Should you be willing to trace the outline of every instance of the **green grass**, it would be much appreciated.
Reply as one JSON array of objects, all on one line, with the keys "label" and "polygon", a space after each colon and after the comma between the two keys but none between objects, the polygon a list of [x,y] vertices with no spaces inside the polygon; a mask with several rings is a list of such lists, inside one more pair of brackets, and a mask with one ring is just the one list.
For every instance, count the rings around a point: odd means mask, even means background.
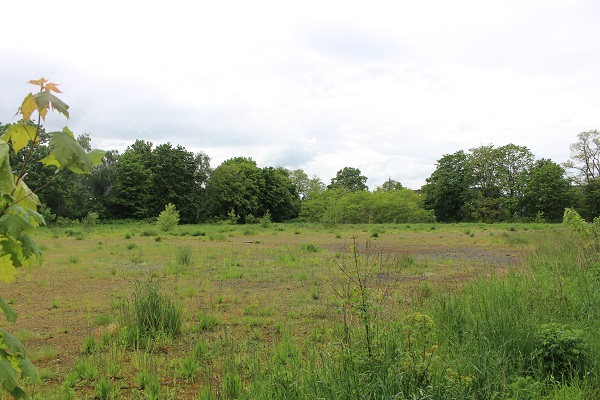
[{"label": "green grass", "polygon": [[[41,398],[58,399],[114,396],[122,398],[241,398],[245,399],[314,398],[480,399],[593,398],[600,396],[600,339],[596,333],[600,328],[600,267],[586,262],[563,226],[542,224],[404,224],[322,226],[317,224],[221,225],[182,225],[158,238],[154,224],[119,223],[89,227],[80,241],[64,234],[65,228],[40,229],[36,240],[44,247],[45,267],[30,266],[18,277],[20,288],[8,284],[3,297],[12,299],[19,310],[20,336],[28,348],[42,341],[59,354],[52,357],[30,351],[40,369],[51,368],[60,379],[49,378],[36,390]],[[353,269],[352,236],[357,235],[358,269]],[[560,358],[562,354],[586,354],[582,357]],[[69,358],[65,349],[77,348]],[[51,309],[53,298],[60,307]],[[37,327],[42,319],[47,330]]]}]

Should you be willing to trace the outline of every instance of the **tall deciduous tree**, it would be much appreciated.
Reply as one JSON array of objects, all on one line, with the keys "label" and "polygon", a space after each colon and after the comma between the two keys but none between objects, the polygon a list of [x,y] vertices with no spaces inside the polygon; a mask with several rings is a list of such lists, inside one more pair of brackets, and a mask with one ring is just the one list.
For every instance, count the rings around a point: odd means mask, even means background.
[{"label": "tall deciduous tree", "polygon": [[535,162],[530,171],[524,193],[523,203],[526,215],[530,217],[541,217],[548,221],[555,222],[561,221],[564,213],[564,209],[572,206],[573,198],[573,189],[569,181],[566,177],[566,172],[561,166],[547,159],[540,159]]},{"label": "tall deciduous tree", "polygon": [[472,187],[475,181],[473,170],[473,166],[470,161],[468,154],[461,150],[452,154],[447,154],[438,160],[436,169],[428,179],[427,177],[427,183],[422,187],[422,191],[426,208],[432,209],[437,220],[444,222],[456,222],[469,219],[469,215],[466,214],[466,206],[473,197]]},{"label": "tall deciduous tree", "polygon": [[335,189],[340,188],[346,191],[351,191],[369,190],[366,184],[367,180],[367,177],[363,176],[360,170],[356,168],[350,167],[344,167],[343,169],[338,171],[335,178],[332,178],[330,185],[327,186],[328,189]]},{"label": "tall deciduous tree", "polygon": [[304,170],[300,169],[289,171],[289,176],[291,180],[295,186],[301,201],[308,200],[311,196],[317,195],[327,189],[326,188],[325,184],[315,175],[311,178],[306,174]]},{"label": "tall deciduous tree", "polygon": [[570,144],[571,158],[566,164],[567,167],[575,169],[578,173],[579,182],[583,184],[595,179],[600,178],[600,132],[597,130],[581,132],[578,136],[578,142]]},{"label": "tall deciduous tree", "polygon": [[529,172],[534,162],[534,156],[527,147],[511,144],[507,144],[497,149],[499,163],[498,178],[502,196],[501,202],[507,218],[518,217],[522,212],[521,206],[523,201],[524,192],[527,182]]},{"label": "tall deciduous tree", "polygon": [[262,212],[261,203],[261,192],[265,185],[261,169],[257,165],[255,161],[250,158],[241,157],[237,157],[225,161],[213,171],[208,182],[207,189],[207,194],[211,209],[211,214],[218,218],[225,218],[232,210],[239,219],[240,222],[245,222],[247,216],[251,215],[257,216]]},{"label": "tall deciduous tree", "polygon": [[149,218],[153,216],[153,205],[154,195],[152,191],[154,182],[151,159],[152,159],[152,143],[141,140],[136,140],[136,142],[127,148],[118,161],[115,171],[115,180],[111,198],[114,202],[111,206],[113,216],[120,218]]},{"label": "tall deciduous tree", "polygon": [[261,206],[263,216],[267,211],[271,214],[271,219],[275,222],[280,222],[297,217],[300,207],[300,199],[296,187],[289,176],[289,171],[283,168],[264,167],[262,172],[264,183],[264,188],[261,194]]},{"label": "tall deciduous tree", "polygon": [[153,196],[152,215],[157,215],[164,209],[165,205],[170,203],[174,204],[180,215],[182,223],[198,222],[200,202],[200,192],[205,181],[205,176],[200,174],[200,169],[197,162],[206,162],[202,157],[198,157],[181,146],[173,147],[169,142],[158,146],[153,150],[150,166],[153,181],[152,190]]}]

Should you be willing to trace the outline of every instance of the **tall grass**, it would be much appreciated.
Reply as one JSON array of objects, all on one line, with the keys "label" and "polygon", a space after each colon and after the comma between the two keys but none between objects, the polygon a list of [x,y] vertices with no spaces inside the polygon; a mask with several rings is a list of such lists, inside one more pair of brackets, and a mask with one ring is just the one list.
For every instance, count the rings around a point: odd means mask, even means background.
[{"label": "tall grass", "polygon": [[122,322],[121,339],[127,346],[147,348],[159,340],[169,341],[180,334],[183,321],[183,309],[181,305],[170,297],[161,293],[158,282],[150,279],[145,282],[136,282],[132,301],[123,305],[121,315]]},{"label": "tall grass", "polygon": [[[442,296],[433,308],[432,314],[439,325],[440,346],[448,349],[447,359],[450,367],[461,376],[473,376],[472,384],[474,398],[537,398],[551,393],[563,391],[565,387],[582,390],[582,398],[596,398],[600,397],[599,344],[595,334],[600,328],[600,308],[599,281],[591,266],[582,267],[578,262],[577,248],[572,241],[565,240],[565,232],[548,232],[537,245],[538,249],[530,257],[522,269],[511,271],[507,276],[478,280],[466,286],[462,293]],[[562,362],[566,354],[582,354],[577,362]],[[524,393],[533,392],[535,396],[525,397]]]},{"label": "tall grass", "polygon": [[580,265],[577,246],[565,238],[565,231],[546,232],[537,244],[538,250],[532,254],[524,265],[504,275],[479,279],[466,285],[461,292],[437,297],[428,309],[399,315],[395,320],[385,321],[376,318],[370,321],[373,332],[370,352],[361,326],[339,326],[330,337],[301,352],[288,337],[273,345],[271,361],[259,365],[245,398],[262,399],[305,399],[309,398],[368,399],[583,399],[600,398],[600,341],[596,333],[600,328],[600,265]]}]

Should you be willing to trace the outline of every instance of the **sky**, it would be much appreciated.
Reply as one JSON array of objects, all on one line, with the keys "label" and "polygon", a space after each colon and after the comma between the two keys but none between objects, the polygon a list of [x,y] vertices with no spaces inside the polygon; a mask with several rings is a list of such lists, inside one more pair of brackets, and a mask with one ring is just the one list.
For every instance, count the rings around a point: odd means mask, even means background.
[{"label": "sky", "polygon": [[299,168],[328,184],[343,167],[359,168],[372,190],[390,178],[418,190],[435,169],[435,162],[445,154],[489,144],[500,146],[510,143],[528,147],[537,158],[548,158],[561,164],[570,158],[569,146],[581,131],[600,129],[600,2],[593,0],[470,0],[268,1],[193,1],[107,0],[100,2],[54,0],[7,1],[2,2],[2,34],[0,38],[0,123],[16,122],[15,113],[24,96],[37,89],[26,81],[43,77],[61,85],[62,98],[70,107],[70,120],[56,113],[46,119],[46,130],[59,130],[66,125],[76,134],[90,133],[93,147],[122,152],[138,138],[158,145],[166,142],[209,155],[213,169],[229,157],[251,157],[261,167]]}]

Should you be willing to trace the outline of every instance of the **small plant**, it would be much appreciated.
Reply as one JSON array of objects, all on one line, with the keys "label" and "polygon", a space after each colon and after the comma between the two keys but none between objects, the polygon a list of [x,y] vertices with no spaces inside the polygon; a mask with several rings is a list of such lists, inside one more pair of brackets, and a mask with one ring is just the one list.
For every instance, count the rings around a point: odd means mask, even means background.
[{"label": "small plant", "polygon": [[181,246],[177,248],[176,260],[178,265],[183,266],[191,266],[193,262],[193,253],[191,248],[186,246]]},{"label": "small plant", "polygon": [[161,395],[161,386],[159,380],[154,376],[152,376],[145,388],[144,392],[148,400],[159,400],[163,398]]},{"label": "small plant", "polygon": [[180,218],[179,212],[176,209],[175,205],[171,203],[168,203],[158,217],[157,221],[157,225],[160,230],[164,232],[169,231],[179,224]]},{"label": "small plant", "polygon": [[154,378],[146,369],[142,369],[144,370],[139,371],[135,379],[138,386],[142,390],[148,387],[149,382]]},{"label": "small plant", "polygon": [[82,353],[86,355],[94,354],[100,350],[100,346],[96,341],[94,337],[91,336],[85,339],[82,351]]},{"label": "small plant", "polygon": [[268,209],[260,220],[260,223],[263,228],[267,228],[270,227],[272,222],[271,217],[269,210]]},{"label": "small plant", "polygon": [[243,383],[240,377],[237,373],[233,372],[227,372],[224,377],[222,383],[222,389],[227,399],[236,399],[241,397],[243,390]]},{"label": "small plant", "polygon": [[312,243],[305,243],[301,244],[301,250],[304,252],[310,253],[317,252],[318,250],[317,246],[316,246]]},{"label": "small plant", "polygon": [[189,381],[194,380],[200,369],[200,368],[195,357],[187,356],[183,360],[179,361],[179,365],[178,374],[185,379]]},{"label": "small plant", "polygon": [[212,330],[218,325],[218,321],[216,317],[212,316],[209,316],[201,312],[199,312],[197,316],[198,318],[198,324],[197,326],[199,331],[208,331]]},{"label": "small plant", "polygon": [[231,208],[227,215],[227,218],[226,223],[230,224],[231,225],[236,225],[238,222],[240,218],[240,216],[236,214],[235,210],[232,208]]},{"label": "small plant", "polygon": [[205,340],[201,340],[196,343],[196,344],[194,348],[193,353],[194,358],[198,361],[203,361],[206,356],[208,355],[208,348],[209,350],[208,344]]},{"label": "small plant", "polygon": [[95,392],[98,399],[103,400],[109,400],[115,398],[115,388],[113,382],[107,377],[101,377],[97,383]]},{"label": "small plant", "polygon": [[540,361],[543,369],[545,373],[550,374],[557,380],[559,380],[566,376],[576,375],[581,374],[587,365],[588,357],[588,346],[580,330],[571,329],[567,326],[556,324],[545,324],[540,326],[534,337],[534,341],[536,348],[536,359]]},{"label": "small plant", "polygon": [[95,212],[88,212],[86,216],[86,217],[83,218],[82,223],[84,227],[89,228],[94,227],[96,224],[99,218],[99,214]]}]

